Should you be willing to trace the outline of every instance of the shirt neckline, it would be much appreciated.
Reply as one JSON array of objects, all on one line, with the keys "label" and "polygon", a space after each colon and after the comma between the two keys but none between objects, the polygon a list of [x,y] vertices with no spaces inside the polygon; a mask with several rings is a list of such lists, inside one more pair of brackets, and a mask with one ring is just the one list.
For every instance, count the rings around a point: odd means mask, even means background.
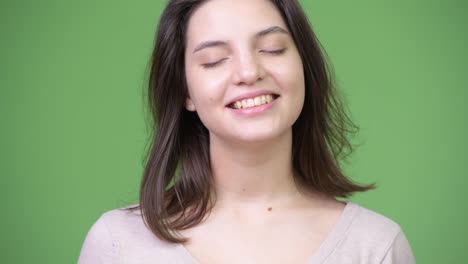
[{"label": "shirt neckline", "polygon": [[[347,231],[354,221],[353,221],[359,210],[359,206],[351,201],[344,201],[346,205],[331,231],[328,234],[317,249],[311,256],[305,264],[318,264],[323,262],[334,250],[339,242],[340,242],[347,232]],[[179,243],[177,246],[178,250],[181,251],[185,258],[192,264],[201,264],[188,250],[183,244]]]},{"label": "shirt neckline", "polygon": [[309,259],[305,264],[317,264],[322,263],[333,253],[336,248],[338,244],[345,236],[350,227],[353,223],[359,211],[359,206],[351,201],[346,201],[346,205],[344,209],[332,230],[328,234],[322,242],[318,248]]}]

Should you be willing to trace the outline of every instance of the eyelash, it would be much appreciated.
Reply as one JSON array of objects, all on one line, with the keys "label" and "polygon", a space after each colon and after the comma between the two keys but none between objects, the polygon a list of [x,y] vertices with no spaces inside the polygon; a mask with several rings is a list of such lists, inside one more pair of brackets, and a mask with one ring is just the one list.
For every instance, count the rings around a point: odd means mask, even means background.
[{"label": "eyelash", "polygon": [[286,49],[285,48],[283,49],[278,50],[266,51],[261,51],[264,52],[269,53],[275,55],[280,55],[284,53],[285,53]]},{"label": "eyelash", "polygon": [[[209,63],[203,64],[201,65],[205,68],[213,68],[217,66],[226,60],[228,59],[226,58],[223,59],[213,63]],[[267,51],[263,50],[260,52],[267,53],[274,55],[281,55],[285,53],[286,49],[279,49],[281,50],[277,50]]]},{"label": "eyelash", "polygon": [[205,68],[213,68],[217,66],[227,59],[228,58],[225,58],[223,59],[213,63],[209,63],[203,64],[201,65]]}]

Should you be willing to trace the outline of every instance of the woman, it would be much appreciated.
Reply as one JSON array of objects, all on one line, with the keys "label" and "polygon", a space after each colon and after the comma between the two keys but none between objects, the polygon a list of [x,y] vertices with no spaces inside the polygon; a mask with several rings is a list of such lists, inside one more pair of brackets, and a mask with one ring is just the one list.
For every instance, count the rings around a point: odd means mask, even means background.
[{"label": "woman", "polygon": [[337,161],[351,147],[345,136],[354,127],[344,112],[334,90],[332,81],[319,45],[299,4],[292,0],[170,0],[161,18],[154,51],[149,84],[149,100],[155,123],[155,133],[141,187],[139,206],[106,212],[94,225],[83,244],[79,263],[376,263],[415,263],[411,249],[400,227],[388,218],[352,203],[338,201],[335,197],[347,197],[353,193],[373,189],[374,185],[364,186],[353,183],[342,174]]}]

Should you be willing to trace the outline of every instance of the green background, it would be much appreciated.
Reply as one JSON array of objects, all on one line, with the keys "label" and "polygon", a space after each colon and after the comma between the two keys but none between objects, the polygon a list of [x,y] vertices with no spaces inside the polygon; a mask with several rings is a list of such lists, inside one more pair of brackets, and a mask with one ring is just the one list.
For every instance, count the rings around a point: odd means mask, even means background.
[{"label": "green background", "polygon": [[[0,236],[0,263],[75,263],[87,232],[96,219],[105,211],[136,202],[148,132],[146,121],[144,92],[149,59],[155,28],[165,1],[123,1],[3,0],[0,4],[0,119],[1,123],[0,146],[0,197],[3,202]],[[380,186],[377,190],[355,196],[351,200],[394,219],[402,226],[414,250],[418,263],[463,263],[468,257],[468,223],[465,189],[468,183],[466,166],[468,142],[467,107],[464,102],[468,97],[468,32],[467,3],[463,1],[401,0],[384,1],[370,0],[341,1],[327,0],[304,1],[303,4],[335,68],[338,82],[347,99],[351,116],[362,129],[355,142],[362,143],[345,167],[348,174],[355,180],[366,183],[375,182]]]}]

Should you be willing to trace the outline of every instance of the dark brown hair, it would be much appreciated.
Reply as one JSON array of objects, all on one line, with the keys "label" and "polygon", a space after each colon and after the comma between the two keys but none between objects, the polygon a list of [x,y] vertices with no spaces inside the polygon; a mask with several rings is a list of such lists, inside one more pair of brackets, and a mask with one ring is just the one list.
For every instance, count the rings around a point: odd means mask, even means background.
[{"label": "dark brown hair", "polygon": [[[185,74],[184,59],[188,21],[192,14],[205,0],[170,0],[161,17],[157,32],[150,71],[148,91],[149,104],[154,123],[152,128],[154,132],[141,185],[139,206],[130,209],[140,209],[144,221],[156,236],[169,242],[178,243],[184,242],[188,239],[179,236],[178,231],[194,226],[201,222],[216,202],[212,197],[213,187],[211,173],[208,131],[195,112],[190,112],[185,109],[185,100],[188,94]],[[306,190],[315,191],[335,197],[347,197],[354,192],[371,190],[375,185],[362,186],[354,183],[344,176],[338,162],[352,152],[352,146],[347,138],[348,134],[357,132],[357,128],[345,113],[342,102],[338,97],[331,73],[320,45],[299,3],[295,0],[271,0],[288,26],[302,60],[305,80],[305,97],[303,109],[298,119],[293,126],[293,140],[292,153],[296,184]]]}]

